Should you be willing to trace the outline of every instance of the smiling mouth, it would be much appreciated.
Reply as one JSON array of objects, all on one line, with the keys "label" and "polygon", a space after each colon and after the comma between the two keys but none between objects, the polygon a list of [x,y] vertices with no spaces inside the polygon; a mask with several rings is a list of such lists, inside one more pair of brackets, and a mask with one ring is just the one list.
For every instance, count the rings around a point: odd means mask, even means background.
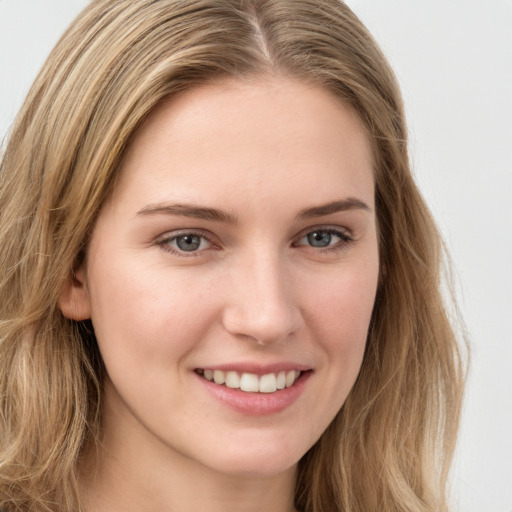
[{"label": "smiling mouth", "polygon": [[196,369],[195,372],[203,378],[218,385],[225,386],[232,389],[238,389],[245,392],[252,393],[274,393],[294,385],[304,372],[296,370],[284,371],[265,374],[260,376],[252,373],[240,373],[236,371],[226,371],[207,369]]}]

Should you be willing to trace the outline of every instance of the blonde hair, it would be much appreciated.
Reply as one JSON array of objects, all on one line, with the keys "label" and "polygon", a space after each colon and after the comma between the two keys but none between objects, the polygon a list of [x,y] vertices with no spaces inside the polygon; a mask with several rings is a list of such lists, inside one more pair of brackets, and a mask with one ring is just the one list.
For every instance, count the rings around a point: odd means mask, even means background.
[{"label": "blonde hair", "polygon": [[347,6],[337,0],[96,0],[83,11],[58,43],[34,84],[12,130],[0,167],[0,506],[3,511],[80,510],[77,467],[86,447],[100,438],[100,404],[103,367],[90,325],[65,319],[57,306],[62,287],[83,257],[95,219],[116,178],[124,152],[137,128],[160,102],[179,91],[225,77],[251,78],[266,72],[316,82],[334,93],[357,112],[366,128],[375,152],[376,205],[380,235],[381,276],[364,361],[354,388],[332,424],[299,463],[296,491],[296,507],[307,512],[421,512],[446,511],[446,480],[455,441],[462,396],[463,370],[459,350],[440,291],[442,251],[440,236],[411,175],[407,151],[407,135],[401,99],[393,73],[369,33]]}]

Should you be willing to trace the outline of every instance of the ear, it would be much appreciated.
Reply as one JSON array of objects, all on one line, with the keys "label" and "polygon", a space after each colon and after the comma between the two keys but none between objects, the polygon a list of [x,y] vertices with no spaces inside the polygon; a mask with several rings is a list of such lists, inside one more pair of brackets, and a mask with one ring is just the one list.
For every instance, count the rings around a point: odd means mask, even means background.
[{"label": "ear", "polygon": [[91,311],[89,294],[87,286],[86,275],[85,269],[81,266],[78,270],[68,277],[62,288],[58,304],[64,316],[70,319],[78,321],[89,319],[91,315]]}]

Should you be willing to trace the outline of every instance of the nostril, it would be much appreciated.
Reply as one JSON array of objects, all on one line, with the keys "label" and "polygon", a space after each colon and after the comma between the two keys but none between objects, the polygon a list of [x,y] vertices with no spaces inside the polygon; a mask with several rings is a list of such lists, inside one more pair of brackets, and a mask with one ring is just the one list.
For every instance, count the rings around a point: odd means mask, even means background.
[{"label": "nostril", "polygon": [[251,307],[245,308],[240,304],[225,310],[223,317],[223,324],[226,330],[235,336],[254,341],[262,345],[282,341],[287,339],[295,334],[300,328],[302,324],[302,318],[299,310],[293,305],[288,304],[285,306],[274,307],[262,306],[261,304]]},{"label": "nostril", "polygon": [[289,265],[284,261],[274,247],[269,248],[264,245],[260,245],[251,249],[250,254],[243,252],[244,257],[234,262],[225,287],[227,293],[223,313],[223,324],[226,330],[236,336],[263,344],[273,343],[286,339],[298,330],[302,324],[301,310],[298,306],[297,299],[290,275]]}]

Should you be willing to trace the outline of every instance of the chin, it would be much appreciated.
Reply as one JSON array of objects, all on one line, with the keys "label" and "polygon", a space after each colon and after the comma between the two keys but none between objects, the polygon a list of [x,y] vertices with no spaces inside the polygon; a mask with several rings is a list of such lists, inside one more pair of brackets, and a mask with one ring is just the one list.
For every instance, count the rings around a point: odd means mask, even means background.
[{"label": "chin", "polygon": [[253,478],[263,478],[277,475],[294,470],[298,462],[311,446],[302,442],[276,435],[273,439],[254,439],[241,442],[229,442],[229,446],[219,446],[219,453],[210,453],[205,464],[220,473],[231,476]]}]

